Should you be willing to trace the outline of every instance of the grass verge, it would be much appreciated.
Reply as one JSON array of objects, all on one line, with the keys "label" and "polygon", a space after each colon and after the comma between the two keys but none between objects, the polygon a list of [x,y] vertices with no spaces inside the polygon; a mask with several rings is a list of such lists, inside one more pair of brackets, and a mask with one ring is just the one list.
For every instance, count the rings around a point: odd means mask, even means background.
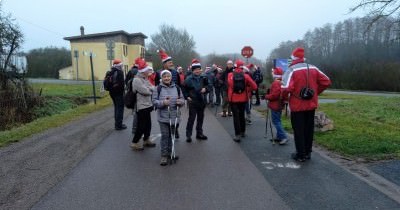
[{"label": "grass verge", "polygon": [[29,123],[13,128],[13,129],[0,132],[0,148],[14,142],[17,142],[26,137],[32,136],[34,134],[42,132],[50,128],[61,126],[71,121],[76,120],[93,112],[101,110],[111,105],[112,101],[108,94],[100,94],[100,87],[96,87],[97,96],[104,96],[97,100],[97,104],[91,103],[78,106],[69,103],[68,100],[59,100],[59,97],[68,98],[71,100],[77,100],[77,97],[90,97],[92,94],[92,85],[75,85],[53,84],[33,84],[33,88],[36,90],[42,88],[42,95],[49,100],[46,104],[47,108],[41,109],[39,115],[45,115],[52,114],[49,116],[41,117]]},{"label": "grass verge", "polygon": [[[334,122],[335,129],[332,131],[315,133],[315,139],[316,143],[330,150],[349,157],[356,158],[363,158],[369,160],[400,159],[400,97],[364,96],[357,95],[337,94],[331,93],[329,94],[324,94],[319,98],[330,99],[341,99],[336,103],[322,103],[317,111],[324,111]],[[290,118],[282,117],[283,125],[288,132],[292,133]]]}]

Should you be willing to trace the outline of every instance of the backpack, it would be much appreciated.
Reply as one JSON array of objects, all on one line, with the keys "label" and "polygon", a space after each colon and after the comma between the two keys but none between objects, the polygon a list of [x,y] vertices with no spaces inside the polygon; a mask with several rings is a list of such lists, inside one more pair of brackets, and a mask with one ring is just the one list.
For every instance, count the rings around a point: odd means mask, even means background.
[{"label": "backpack", "polygon": [[260,71],[259,72],[258,70],[254,72],[253,78],[254,80],[257,84],[262,83],[263,79],[263,77]]},{"label": "backpack", "polygon": [[132,86],[133,77],[128,81],[127,88],[128,89],[124,97],[124,104],[126,108],[130,109],[134,109],[136,105],[137,99],[137,94],[136,90],[134,93]]},{"label": "backpack", "polygon": [[108,72],[107,70],[105,77],[103,81],[103,85],[105,90],[110,91],[112,90],[114,84],[114,80],[116,77],[116,75],[115,75],[117,72],[113,70],[109,70]]},{"label": "backpack", "polygon": [[234,72],[233,73],[233,92],[239,94],[245,91],[246,91],[246,86],[244,73]]}]

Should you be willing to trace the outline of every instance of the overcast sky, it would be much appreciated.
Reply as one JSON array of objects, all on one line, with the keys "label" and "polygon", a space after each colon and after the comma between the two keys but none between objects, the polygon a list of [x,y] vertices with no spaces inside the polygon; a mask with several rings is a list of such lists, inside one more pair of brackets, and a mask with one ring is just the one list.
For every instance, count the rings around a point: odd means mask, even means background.
[{"label": "overcast sky", "polygon": [[196,43],[196,49],[202,56],[214,52],[219,54],[224,53],[240,52],[241,48],[246,45],[253,46],[254,54],[257,58],[264,59],[269,55],[270,51],[276,47],[283,41],[301,39],[307,31],[322,26],[327,23],[336,23],[352,17],[363,17],[363,11],[348,14],[349,8],[357,4],[359,0],[249,0],[242,1],[228,0],[202,0],[198,1],[186,0],[145,0],[141,1],[133,0],[0,0],[3,5],[3,11],[12,15],[16,20],[25,36],[24,51],[36,48],[50,46],[65,47],[69,48],[69,42],[64,40],[63,37],[80,35],[79,27],[84,25],[86,34],[97,33],[119,30],[124,30],[129,33],[141,32],[148,36],[146,43],[150,43],[150,36],[158,31],[160,25],[164,23],[173,25],[178,28],[184,28],[193,36]]}]

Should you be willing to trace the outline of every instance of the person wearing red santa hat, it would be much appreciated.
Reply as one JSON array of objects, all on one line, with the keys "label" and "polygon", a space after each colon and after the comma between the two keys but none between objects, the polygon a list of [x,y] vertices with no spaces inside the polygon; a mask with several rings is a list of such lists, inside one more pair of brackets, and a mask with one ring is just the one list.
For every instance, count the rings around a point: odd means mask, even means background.
[{"label": "person wearing red santa hat", "polygon": [[175,68],[172,58],[163,50],[161,49],[156,52],[158,52],[162,62],[163,67],[164,68],[156,72],[155,83],[156,86],[160,84],[161,77],[160,72],[163,70],[168,70],[171,72],[172,76],[172,82],[179,86],[181,85],[181,82],[179,74]]},{"label": "person wearing red santa hat", "polygon": [[252,91],[256,89],[257,87],[256,83],[252,79],[249,75],[243,72],[244,66],[244,61],[240,60],[235,61],[236,67],[233,72],[229,73],[227,78],[228,86],[228,99],[230,103],[233,114],[233,119],[235,135],[232,139],[236,142],[241,142],[241,137],[245,137],[246,122],[245,121],[245,106],[249,99],[249,94],[248,90]]},{"label": "person wearing red santa hat", "polygon": [[208,140],[207,136],[204,135],[203,128],[204,113],[207,101],[204,96],[208,91],[208,81],[207,77],[201,75],[202,71],[200,61],[193,58],[191,67],[192,69],[192,74],[188,76],[185,80],[184,85],[183,89],[182,87],[183,94],[188,103],[189,109],[189,117],[187,122],[186,131],[186,135],[187,139],[185,140],[189,143],[192,142],[192,137],[191,139],[194,123],[197,115],[196,135],[196,139],[201,140]]},{"label": "person wearing red santa hat", "polygon": [[[132,84],[132,89],[137,93],[136,95],[137,99],[136,106],[137,119],[138,123],[136,131],[132,140],[131,148],[135,150],[143,150],[143,146],[150,147],[155,147],[156,144],[150,139],[150,134],[152,125],[151,122],[151,111],[153,110],[152,95],[155,89],[156,88],[149,83],[148,77],[153,73],[153,69],[148,65],[144,59],[141,58],[137,61],[138,65],[138,72],[137,76],[133,79]],[[140,144],[139,141],[142,137],[143,135],[143,145]]]},{"label": "person wearing red santa hat", "polygon": [[284,103],[285,99],[283,97],[282,99],[281,87],[281,83],[282,79],[283,71],[280,67],[277,67],[272,70],[272,76],[274,80],[271,85],[266,94],[265,97],[268,101],[268,107],[271,111],[271,119],[277,132],[277,138],[272,140],[282,145],[283,145],[287,143],[287,137],[281,123],[281,118],[282,110],[284,107]]},{"label": "person wearing red santa hat", "polygon": [[220,80],[222,83],[222,87],[221,85],[222,92],[221,90],[223,100],[222,104],[223,114],[222,112],[222,117],[232,116],[232,113],[228,98],[228,84],[227,82],[228,74],[234,71],[234,65],[232,60],[228,60],[226,65],[227,65],[221,76]]},{"label": "person wearing red santa hat", "polygon": [[109,91],[111,97],[113,101],[114,107],[114,118],[115,122],[114,125],[116,130],[122,130],[127,128],[127,127],[123,122],[124,106],[124,102],[123,98],[125,85],[124,82],[124,74],[122,70],[123,62],[119,59],[114,59],[112,65],[112,67],[110,73],[112,76],[112,87]]},{"label": "person wearing red santa hat", "polygon": [[315,111],[318,106],[318,95],[331,85],[330,79],[321,71],[316,66],[309,64],[307,64],[304,57],[305,53],[304,48],[299,47],[294,49],[291,55],[292,62],[287,71],[285,71],[282,82],[283,94],[284,98],[289,96],[289,105],[291,112],[291,122],[294,133],[294,139],[296,148],[296,152],[292,154],[292,159],[301,162],[303,162],[311,158],[314,130],[314,119]]}]

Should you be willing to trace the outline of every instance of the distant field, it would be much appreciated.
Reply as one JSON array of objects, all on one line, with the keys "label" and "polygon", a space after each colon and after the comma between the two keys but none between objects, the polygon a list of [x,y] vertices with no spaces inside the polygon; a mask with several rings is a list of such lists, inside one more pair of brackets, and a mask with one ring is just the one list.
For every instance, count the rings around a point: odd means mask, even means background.
[{"label": "distant field", "polygon": [[92,85],[50,84],[33,83],[33,87],[38,93],[42,88],[42,94],[45,98],[43,106],[35,108],[34,112],[39,118],[29,123],[15,127],[10,130],[0,132],[0,147],[5,146],[13,142],[17,142],[24,138],[44,131],[50,128],[57,127],[91,113],[105,108],[110,106],[112,102],[107,92],[103,93],[100,93],[100,83],[96,88],[96,96],[100,96],[102,97],[97,99],[97,103],[95,106],[92,101]]},{"label": "distant field", "polygon": [[[364,158],[368,160],[400,159],[400,97],[371,96],[328,93],[330,94],[324,94],[319,98],[330,99],[343,99],[335,103],[320,104],[318,111],[324,111],[334,122],[335,130],[323,133],[316,132],[315,139],[318,144],[328,149],[347,156]],[[286,130],[292,133],[289,119],[283,117],[283,123]]]}]

